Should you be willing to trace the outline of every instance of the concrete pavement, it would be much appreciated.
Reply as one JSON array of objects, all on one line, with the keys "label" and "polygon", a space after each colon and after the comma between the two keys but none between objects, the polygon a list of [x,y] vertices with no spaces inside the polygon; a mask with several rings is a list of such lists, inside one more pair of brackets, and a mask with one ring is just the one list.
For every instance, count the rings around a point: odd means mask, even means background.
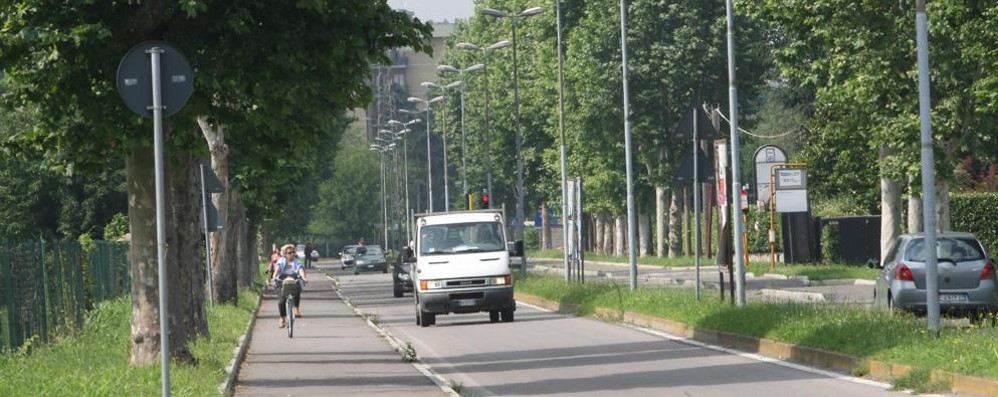
[{"label": "concrete pavement", "polygon": [[235,396],[376,396],[423,397],[449,395],[415,366],[402,361],[402,357],[377,330],[368,325],[367,320],[360,317],[340,297],[332,287],[333,281],[321,271],[334,265],[333,259],[319,261],[319,266],[309,272],[309,283],[302,293],[301,308],[303,317],[296,320],[294,339],[288,338],[286,330],[277,328],[278,319],[277,298],[274,294],[265,295],[251,333],[247,355],[240,368],[234,391]]}]

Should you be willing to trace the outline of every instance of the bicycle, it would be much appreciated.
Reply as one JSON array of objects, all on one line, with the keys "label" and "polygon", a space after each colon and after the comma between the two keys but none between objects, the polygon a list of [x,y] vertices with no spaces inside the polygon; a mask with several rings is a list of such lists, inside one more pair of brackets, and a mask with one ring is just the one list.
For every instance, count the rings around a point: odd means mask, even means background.
[{"label": "bicycle", "polygon": [[295,293],[300,291],[297,279],[293,277],[287,277],[282,280],[280,295],[285,299],[285,312],[287,320],[286,326],[288,331],[288,337],[293,339],[295,317],[294,314],[294,299]]}]

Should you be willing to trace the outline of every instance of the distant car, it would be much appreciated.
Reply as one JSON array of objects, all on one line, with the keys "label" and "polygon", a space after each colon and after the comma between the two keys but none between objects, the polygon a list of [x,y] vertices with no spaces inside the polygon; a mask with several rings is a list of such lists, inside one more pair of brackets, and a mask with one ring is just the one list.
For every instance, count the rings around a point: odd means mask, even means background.
[{"label": "distant car", "polygon": [[388,268],[387,261],[385,255],[380,246],[376,245],[368,245],[366,246],[358,246],[355,251],[354,260],[354,274],[358,274],[362,271],[380,271],[387,274]]},{"label": "distant car", "polygon": [[347,245],[342,248],[339,254],[341,263],[341,269],[345,269],[350,266],[354,266],[355,257],[354,258],[357,245]]},{"label": "distant car", "polygon": [[[981,319],[985,313],[998,313],[998,284],[994,259],[988,257],[983,246],[977,237],[970,233],[944,232],[937,235],[937,260],[940,313],[968,315],[973,320]],[[924,233],[902,235],[893,242],[886,256],[880,263],[882,269],[874,288],[874,305],[884,308],[922,313],[926,313],[926,278]]]},{"label": "distant car", "polygon": [[305,258],[305,253],[306,245],[302,244],[297,244],[295,250],[296,254],[295,254],[298,259],[300,260],[304,260]]},{"label": "distant car", "polygon": [[405,292],[413,292],[413,284],[411,274],[411,264],[400,261],[393,266],[393,296],[397,298],[402,297]]}]

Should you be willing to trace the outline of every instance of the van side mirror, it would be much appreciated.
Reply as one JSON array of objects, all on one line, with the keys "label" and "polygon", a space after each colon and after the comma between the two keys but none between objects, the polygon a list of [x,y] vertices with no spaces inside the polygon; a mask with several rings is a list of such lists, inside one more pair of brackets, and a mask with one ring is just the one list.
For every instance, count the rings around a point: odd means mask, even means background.
[{"label": "van side mirror", "polygon": [[401,261],[404,263],[411,263],[415,262],[415,259],[413,250],[410,247],[406,247],[401,250]]},{"label": "van side mirror", "polygon": [[517,240],[513,242],[513,244],[512,248],[509,252],[510,256],[518,257],[522,257],[524,253],[523,242],[522,240]]}]

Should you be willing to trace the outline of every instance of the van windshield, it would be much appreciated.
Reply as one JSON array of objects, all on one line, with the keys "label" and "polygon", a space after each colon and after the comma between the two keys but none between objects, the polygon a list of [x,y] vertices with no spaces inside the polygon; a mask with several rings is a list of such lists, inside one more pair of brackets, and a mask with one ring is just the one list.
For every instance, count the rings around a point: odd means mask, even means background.
[{"label": "van windshield", "polygon": [[420,254],[426,255],[449,254],[475,252],[489,252],[502,251],[506,249],[502,225],[498,222],[474,222],[468,223],[433,225],[420,227]]}]

